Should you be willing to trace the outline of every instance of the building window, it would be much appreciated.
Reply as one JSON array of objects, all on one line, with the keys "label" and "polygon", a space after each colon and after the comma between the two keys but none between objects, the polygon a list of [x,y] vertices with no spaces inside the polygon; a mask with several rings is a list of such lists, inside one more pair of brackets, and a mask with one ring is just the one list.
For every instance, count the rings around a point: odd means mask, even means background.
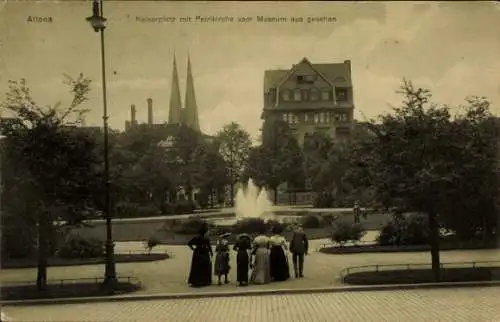
[{"label": "building window", "polygon": [[301,93],[300,89],[296,89],[295,91],[294,89],[294,101],[301,101]]},{"label": "building window", "polygon": [[304,82],[307,83],[314,83],[316,77],[314,76],[316,75],[306,75],[304,78]]},{"label": "building window", "polygon": [[276,90],[275,88],[271,88],[269,92],[270,96],[270,101],[273,103],[275,103],[276,99]]},{"label": "building window", "polygon": [[337,88],[336,91],[336,97],[337,101],[342,102],[347,101],[347,89],[343,88]]},{"label": "building window", "polygon": [[283,100],[286,101],[290,101],[291,99],[290,91],[286,89],[284,91],[283,89],[282,96]]},{"label": "building window", "polygon": [[330,90],[325,90],[327,89],[323,90],[321,94],[322,94],[321,99],[322,97],[322,101],[329,101],[330,99]]},{"label": "building window", "polygon": [[319,99],[319,93],[317,89],[313,88],[312,90],[311,88],[310,95],[310,100],[313,101],[318,101]]},{"label": "building window", "polygon": [[325,117],[325,113],[323,112],[321,112],[320,115],[320,123],[326,123]]},{"label": "building window", "polygon": [[303,116],[304,121],[306,124],[309,120],[308,121],[309,116],[308,113],[305,113]]},{"label": "building window", "polygon": [[341,122],[343,122],[348,121],[348,117],[347,113],[337,113],[335,116],[335,120]]},{"label": "building window", "polygon": [[317,123],[315,124],[319,123],[319,114],[318,113],[314,113],[314,123]]},{"label": "building window", "polygon": [[301,89],[302,101],[306,101],[309,100],[309,91],[305,89],[303,89],[302,91]]},{"label": "building window", "polygon": [[283,121],[289,124],[295,124],[299,123],[299,119],[298,116],[292,113],[284,113],[283,116]]},{"label": "building window", "polygon": [[298,75],[296,79],[298,84],[310,84],[314,83],[315,79],[316,79],[315,75]]}]

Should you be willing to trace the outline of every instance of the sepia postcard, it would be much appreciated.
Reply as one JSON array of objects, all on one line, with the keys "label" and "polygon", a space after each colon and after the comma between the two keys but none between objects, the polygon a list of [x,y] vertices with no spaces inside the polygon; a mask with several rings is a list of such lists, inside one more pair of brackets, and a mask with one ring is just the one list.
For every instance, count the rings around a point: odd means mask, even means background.
[{"label": "sepia postcard", "polygon": [[168,321],[499,321],[500,235],[500,2],[492,1],[260,1],[0,0],[0,149],[1,321]]}]

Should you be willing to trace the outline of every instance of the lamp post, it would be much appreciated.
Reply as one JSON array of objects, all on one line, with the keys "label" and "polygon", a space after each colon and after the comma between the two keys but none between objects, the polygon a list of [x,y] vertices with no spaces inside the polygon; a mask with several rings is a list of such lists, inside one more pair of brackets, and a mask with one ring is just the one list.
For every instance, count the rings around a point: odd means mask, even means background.
[{"label": "lamp post", "polygon": [[101,54],[102,84],[103,96],[103,108],[104,154],[104,185],[105,183],[104,213],[106,221],[106,241],[105,245],[106,255],[106,259],[104,285],[113,288],[117,281],[114,257],[114,245],[112,237],[111,209],[110,204],[110,188],[108,138],[108,124],[107,101],[106,76],[105,56],[104,33],[105,26],[104,24],[107,19],[103,17],[102,0],[94,0],[92,7],[92,16],[85,18],[91,25],[95,32],[100,32]]}]

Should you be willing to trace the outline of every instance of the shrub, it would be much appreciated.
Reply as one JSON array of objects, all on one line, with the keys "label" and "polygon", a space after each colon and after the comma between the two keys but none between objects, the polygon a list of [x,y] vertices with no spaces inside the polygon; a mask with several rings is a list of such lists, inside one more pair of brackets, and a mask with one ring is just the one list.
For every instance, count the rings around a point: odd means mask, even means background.
[{"label": "shrub", "polygon": [[121,218],[142,217],[146,217],[155,216],[160,214],[160,212],[156,206],[152,204],[141,205],[136,203],[121,202],[116,206],[115,211],[116,217]]},{"label": "shrub", "polygon": [[67,258],[71,259],[76,258],[96,258],[104,256],[105,252],[105,246],[104,242],[96,238],[86,238],[76,235],[78,236],[71,236],[67,239],[59,250],[58,249],[57,255],[62,258]]},{"label": "shrub", "polygon": [[145,249],[149,252],[147,253],[151,253],[152,249],[158,245],[160,244],[160,240],[155,236],[152,236],[148,238],[144,243]]},{"label": "shrub", "polygon": [[328,225],[328,226],[333,224],[337,218],[336,216],[330,213],[326,213],[328,214],[323,214],[321,215],[323,222],[325,226]]},{"label": "shrub", "polygon": [[168,215],[175,214],[175,204],[168,202],[163,202],[160,208],[161,213],[165,215]]},{"label": "shrub", "polygon": [[157,206],[150,204],[148,205],[141,205],[137,207],[137,216],[142,217],[156,216],[160,214],[162,214],[161,213],[157,207]]},{"label": "shrub", "polygon": [[356,243],[364,236],[366,232],[362,225],[358,224],[352,224],[345,222],[340,222],[335,224],[331,239],[342,247],[345,243],[350,242]]},{"label": "shrub", "polygon": [[324,223],[321,217],[316,215],[310,214],[300,218],[300,224],[301,224],[303,228],[320,228],[322,227]]},{"label": "shrub", "polygon": [[428,243],[428,222],[426,217],[420,216],[403,216],[392,220],[383,226],[376,240],[379,245],[391,245],[395,246],[412,245],[423,245]]},{"label": "shrub", "polygon": [[267,231],[269,228],[269,223],[266,223],[263,219],[259,218],[244,218],[235,223],[232,227],[232,231],[237,234],[243,233],[252,234],[262,231]]},{"label": "shrub", "polygon": [[195,208],[195,204],[193,201],[189,200],[179,200],[174,206],[174,212],[177,214],[191,214],[194,212]]},{"label": "shrub", "polygon": [[115,210],[115,216],[119,218],[127,218],[135,216],[137,214],[138,204],[134,203],[122,202],[116,205]]},{"label": "shrub", "polygon": [[315,208],[330,208],[333,202],[333,199],[331,195],[329,194],[317,194],[313,202],[314,209]]},{"label": "shrub", "polygon": [[198,216],[190,216],[189,218],[185,220],[181,220],[179,224],[175,227],[173,227],[175,233],[180,234],[184,234],[189,235],[196,234],[199,232],[203,225],[207,224],[207,222],[203,219]]}]

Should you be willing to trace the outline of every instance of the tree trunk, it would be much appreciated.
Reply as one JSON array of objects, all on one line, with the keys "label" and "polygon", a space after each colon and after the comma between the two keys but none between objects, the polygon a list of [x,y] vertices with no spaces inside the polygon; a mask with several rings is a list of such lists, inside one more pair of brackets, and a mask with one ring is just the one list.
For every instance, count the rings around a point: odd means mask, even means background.
[{"label": "tree trunk", "polygon": [[441,277],[440,257],[439,248],[439,228],[437,220],[437,214],[434,210],[428,213],[429,219],[429,239],[431,250],[431,254],[432,270],[435,282],[439,282]]},{"label": "tree trunk", "polygon": [[277,187],[274,187],[273,189],[274,201],[274,205],[278,205],[278,194]]},{"label": "tree trunk", "polygon": [[48,217],[45,209],[41,214],[39,218],[38,225],[38,255],[37,278],[37,290],[41,291],[45,290],[47,286],[47,261],[48,239],[47,231],[48,229]]},{"label": "tree trunk", "polygon": [[234,197],[234,183],[231,177],[230,192],[230,203],[233,208],[235,206]]}]

